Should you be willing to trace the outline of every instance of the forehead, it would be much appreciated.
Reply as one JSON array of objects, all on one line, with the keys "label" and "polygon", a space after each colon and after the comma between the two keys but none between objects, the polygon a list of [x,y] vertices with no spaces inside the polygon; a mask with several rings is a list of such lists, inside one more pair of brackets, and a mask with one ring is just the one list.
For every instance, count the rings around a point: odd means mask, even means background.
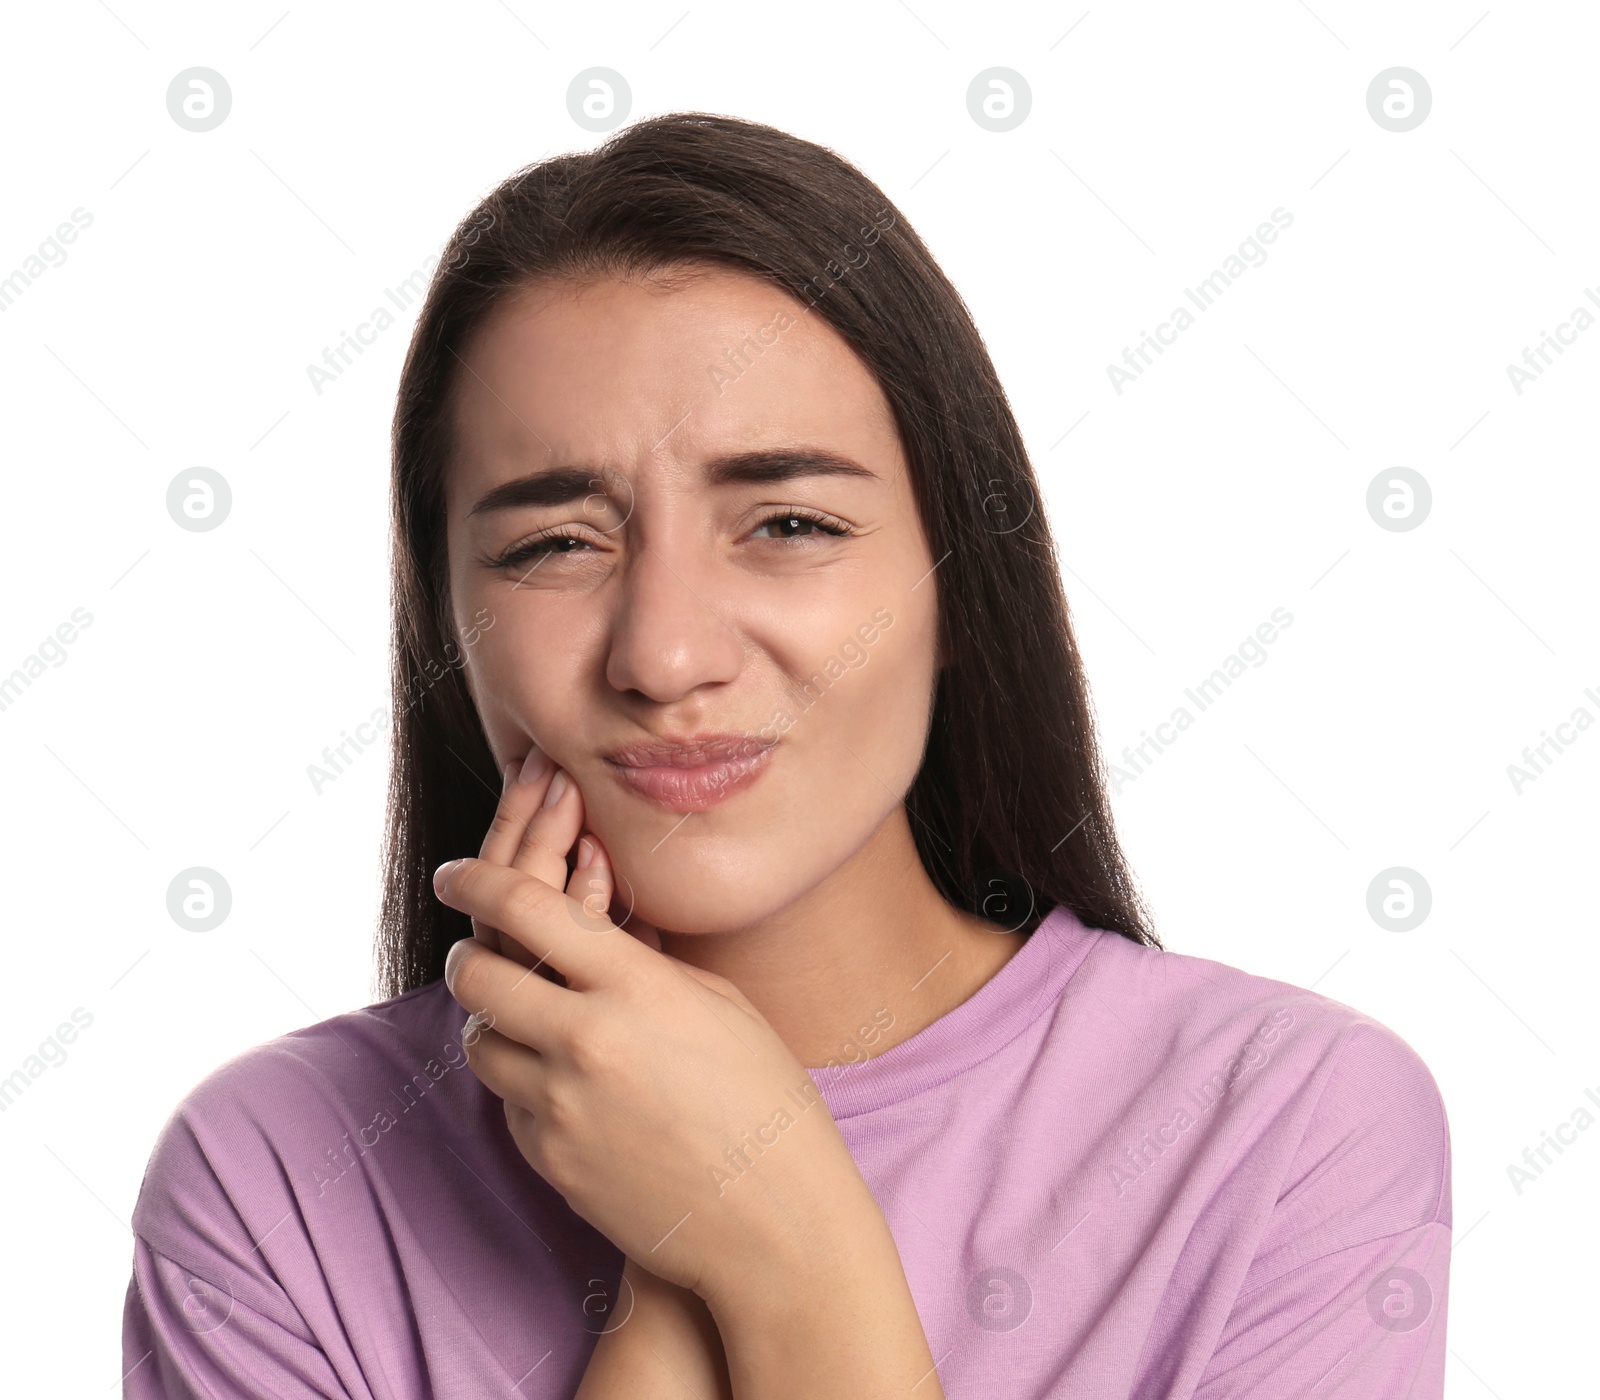
[{"label": "forehead", "polygon": [[451,409],[455,458],[451,495],[556,457],[606,463],[626,471],[651,463],[681,471],[698,459],[740,448],[809,444],[895,464],[901,448],[889,406],[872,373],[820,313],[763,278],[729,268],[696,266],[653,278],[602,277],[537,283],[506,298],[485,320],[462,353]]}]

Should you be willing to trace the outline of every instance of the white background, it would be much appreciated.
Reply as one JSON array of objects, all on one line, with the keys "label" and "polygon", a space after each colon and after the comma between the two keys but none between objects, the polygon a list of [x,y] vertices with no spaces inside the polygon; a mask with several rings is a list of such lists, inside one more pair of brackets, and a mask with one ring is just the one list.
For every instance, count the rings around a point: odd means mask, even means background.
[{"label": "white background", "polygon": [[[1118,821],[1167,945],[1321,991],[1383,1020],[1420,1051],[1440,1084],[1453,1131],[1456,1240],[1448,1327],[1452,1397],[1554,1395],[1590,1375],[1600,1131],[1588,1130],[1519,1195],[1506,1169],[1600,1087],[1594,863],[1599,725],[1517,792],[1506,767],[1580,705],[1600,719],[1594,551],[1598,325],[1518,395],[1505,369],[1600,287],[1596,12],[1588,5],[1294,3],[970,7],[925,0],[832,7],[451,5],[189,6],[113,3],[22,7],[9,13],[3,278],[81,206],[93,224],[0,314],[7,444],[0,675],[11,673],[80,606],[94,621],[0,717],[10,927],[0,1077],[10,1074],[79,1006],[92,1026],[0,1116],[8,1249],[0,1311],[53,1394],[113,1395],[134,1198],[156,1132],[183,1093],[228,1055],[369,1000],[385,750],[371,749],[318,795],[306,767],[387,699],[387,440],[408,316],[318,395],[306,370],[432,254],[482,194],[526,161],[599,142],[567,115],[568,82],[596,64],[626,76],[635,116],[687,107],[757,118],[837,149],[883,185],[973,308],[1040,473],[1109,756],[1152,727],[1280,605],[1295,619],[1248,673],[1115,799]],[[1105,371],[1280,206],[1294,217],[1269,252],[1120,396]],[[234,909],[211,934],[179,929],[165,907],[174,874],[197,864],[225,874]],[[234,506],[222,529],[191,534],[166,514],[168,482],[199,465],[229,480]],[[234,107],[217,129],[196,135],[168,117],[168,83],[197,64],[226,77]],[[1382,530],[1366,510],[1368,482],[1399,465],[1427,478],[1433,510],[1414,531]],[[991,65],[1017,70],[1033,92],[1027,121],[995,134],[968,116],[967,85]],[[1423,74],[1434,104],[1420,127],[1396,134],[1368,115],[1368,83],[1393,65]],[[1368,915],[1366,889],[1390,865],[1422,873],[1434,903],[1420,927],[1396,934]]]}]

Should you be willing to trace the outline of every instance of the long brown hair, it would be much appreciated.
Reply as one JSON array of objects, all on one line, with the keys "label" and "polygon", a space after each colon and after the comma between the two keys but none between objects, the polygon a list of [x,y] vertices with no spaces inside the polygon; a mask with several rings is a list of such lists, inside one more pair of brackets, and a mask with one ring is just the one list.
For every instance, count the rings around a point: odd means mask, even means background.
[{"label": "long brown hair", "polygon": [[873,371],[895,415],[937,575],[943,657],[922,766],[904,799],[919,855],[931,879],[950,904],[1029,931],[1059,902],[1088,924],[1161,946],[1116,838],[1086,684],[1038,485],[1001,384],[966,305],[901,214],[869,178],[832,151],[766,125],[705,113],[672,113],[627,125],[595,150],[558,156],[523,168],[499,185],[455,229],[428,290],[402,372],[392,433],[393,726],[378,961],[381,996],[394,996],[441,978],[448,946],[471,933],[469,919],[434,898],[430,874],[444,859],[477,853],[498,801],[499,775],[461,669],[484,618],[460,636],[449,614],[443,479],[451,458],[447,420],[460,349],[500,300],[538,278],[657,274],[683,265],[729,265],[764,278],[816,310]]}]

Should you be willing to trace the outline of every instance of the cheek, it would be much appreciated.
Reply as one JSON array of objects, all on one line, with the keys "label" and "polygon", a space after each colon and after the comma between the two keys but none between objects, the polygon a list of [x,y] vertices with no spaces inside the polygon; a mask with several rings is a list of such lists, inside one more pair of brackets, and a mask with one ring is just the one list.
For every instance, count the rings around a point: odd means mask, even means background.
[{"label": "cheek", "polygon": [[930,717],[936,666],[935,618],[930,612],[910,608],[899,598],[890,607],[890,626],[869,625],[867,642],[857,632],[844,634],[852,639],[834,653],[845,669],[811,708],[796,712],[795,724],[784,737],[792,740],[796,757],[805,759],[805,784],[860,795],[867,808],[876,806],[880,797],[893,803],[909,787],[920,763]]},{"label": "cheek", "polygon": [[937,625],[934,613],[895,608],[893,623],[868,650],[870,658],[859,674],[867,720],[878,728],[883,766],[879,776],[901,798],[908,791],[922,764],[937,682]]},{"label": "cheek", "polygon": [[506,609],[499,614],[494,629],[485,633],[468,655],[465,675],[491,746],[499,756],[524,753],[530,735],[559,763],[566,759],[570,745],[581,740],[583,732],[577,721],[583,711],[577,681],[578,660],[569,649],[549,644],[541,633]]}]

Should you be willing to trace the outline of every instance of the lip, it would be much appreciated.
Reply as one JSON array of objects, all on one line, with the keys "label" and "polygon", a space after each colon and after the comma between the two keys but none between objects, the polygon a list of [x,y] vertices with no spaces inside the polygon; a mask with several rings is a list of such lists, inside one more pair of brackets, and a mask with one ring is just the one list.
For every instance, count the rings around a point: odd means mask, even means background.
[{"label": "lip", "polygon": [[736,733],[705,733],[676,741],[662,740],[637,741],[620,748],[604,759],[609,769],[634,792],[670,810],[681,812],[704,811],[716,806],[752,785],[769,766],[774,743]]}]

